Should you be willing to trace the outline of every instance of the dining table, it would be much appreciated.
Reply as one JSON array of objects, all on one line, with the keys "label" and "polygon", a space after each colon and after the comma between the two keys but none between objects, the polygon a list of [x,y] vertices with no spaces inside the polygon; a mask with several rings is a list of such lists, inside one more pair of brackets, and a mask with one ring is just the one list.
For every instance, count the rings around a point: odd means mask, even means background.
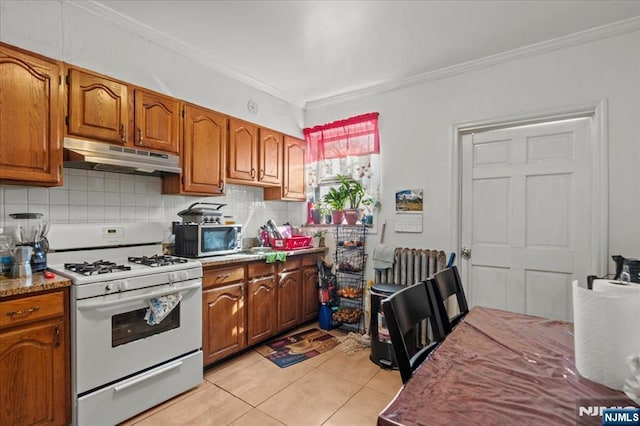
[{"label": "dining table", "polygon": [[624,392],[609,388],[581,376],[576,367],[574,345],[573,323],[485,307],[475,306],[417,369],[379,416],[377,422],[378,426],[419,425],[602,425],[601,407],[639,407]]}]

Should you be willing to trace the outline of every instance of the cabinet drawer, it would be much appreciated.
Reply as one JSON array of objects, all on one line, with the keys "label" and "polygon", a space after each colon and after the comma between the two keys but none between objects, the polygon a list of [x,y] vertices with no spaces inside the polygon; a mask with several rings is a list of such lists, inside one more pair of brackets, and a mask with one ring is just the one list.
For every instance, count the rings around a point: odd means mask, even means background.
[{"label": "cabinet drawer", "polygon": [[297,269],[299,269],[301,266],[302,261],[301,256],[296,256],[294,257],[288,258],[286,262],[282,263],[278,263],[278,271],[281,272],[285,272]]},{"label": "cabinet drawer", "polygon": [[42,295],[38,295],[21,298],[3,302],[0,303],[0,328],[28,323],[47,318],[62,316],[64,313],[64,292],[57,292]]},{"label": "cabinet drawer", "polygon": [[248,272],[248,277],[251,278],[264,276],[271,275],[275,274],[275,264],[268,264],[264,262],[257,262],[253,263],[249,263],[247,268]]},{"label": "cabinet drawer", "polygon": [[205,269],[203,275],[203,288],[206,288],[224,285],[230,283],[244,280],[245,276],[245,270],[244,266],[237,266],[228,268]]}]

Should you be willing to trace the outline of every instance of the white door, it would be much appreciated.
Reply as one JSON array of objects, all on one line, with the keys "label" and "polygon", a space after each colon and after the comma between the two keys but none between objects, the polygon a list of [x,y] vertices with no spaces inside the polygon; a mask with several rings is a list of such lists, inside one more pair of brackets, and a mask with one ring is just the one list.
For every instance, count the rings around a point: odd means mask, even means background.
[{"label": "white door", "polygon": [[591,169],[590,118],[583,118],[469,134],[462,137],[462,154],[461,245],[470,249],[470,258],[460,260],[466,293],[470,306],[479,305],[568,321],[572,321],[572,300],[570,283],[574,279],[584,280],[590,273],[591,257]]}]

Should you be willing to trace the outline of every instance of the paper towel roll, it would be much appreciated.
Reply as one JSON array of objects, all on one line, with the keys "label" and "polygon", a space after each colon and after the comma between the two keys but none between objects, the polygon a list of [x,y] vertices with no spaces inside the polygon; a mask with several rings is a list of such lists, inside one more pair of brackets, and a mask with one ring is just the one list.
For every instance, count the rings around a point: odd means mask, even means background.
[{"label": "paper towel roll", "polygon": [[572,282],[573,292],[574,332],[576,367],[582,376],[617,390],[622,390],[624,382],[631,374],[625,360],[629,355],[640,353],[640,286],[623,286],[609,283],[608,280],[593,280],[593,291],[579,286],[577,281]]},{"label": "paper towel roll", "polygon": [[630,294],[632,295],[636,294],[640,294],[640,284],[631,283],[629,284],[623,283],[620,281],[600,279],[593,280],[593,290],[609,294],[620,295]]}]

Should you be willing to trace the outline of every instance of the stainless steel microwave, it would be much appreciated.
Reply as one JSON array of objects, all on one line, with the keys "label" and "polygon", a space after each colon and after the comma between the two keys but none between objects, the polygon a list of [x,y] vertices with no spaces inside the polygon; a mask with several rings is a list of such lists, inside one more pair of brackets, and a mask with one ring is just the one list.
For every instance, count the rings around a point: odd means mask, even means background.
[{"label": "stainless steel microwave", "polygon": [[236,253],[242,251],[242,225],[233,224],[229,225],[206,223],[188,223],[184,224],[176,224],[174,228],[175,236],[175,245],[174,252],[176,256],[190,257],[194,258],[220,255]]}]

